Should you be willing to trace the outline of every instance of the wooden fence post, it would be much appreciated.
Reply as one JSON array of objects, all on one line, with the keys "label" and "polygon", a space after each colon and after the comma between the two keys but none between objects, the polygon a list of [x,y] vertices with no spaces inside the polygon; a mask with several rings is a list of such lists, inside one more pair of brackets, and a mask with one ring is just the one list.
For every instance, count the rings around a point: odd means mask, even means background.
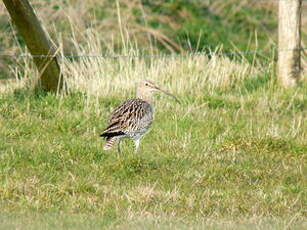
[{"label": "wooden fence post", "polygon": [[280,82],[284,87],[288,87],[295,86],[299,80],[300,76],[301,64],[301,16],[301,10],[302,0],[279,0],[278,33],[278,78]]},{"label": "wooden fence post", "polygon": [[61,75],[60,68],[56,56],[56,48],[50,40],[48,34],[44,30],[41,25],[31,6],[27,0],[3,0],[4,3],[11,17],[19,32],[22,36],[25,41],[26,45],[33,56],[38,55],[46,55],[49,57],[33,57],[35,63],[39,71],[40,75],[39,85],[43,90],[56,92],[58,90],[62,89],[63,85],[63,80]]}]

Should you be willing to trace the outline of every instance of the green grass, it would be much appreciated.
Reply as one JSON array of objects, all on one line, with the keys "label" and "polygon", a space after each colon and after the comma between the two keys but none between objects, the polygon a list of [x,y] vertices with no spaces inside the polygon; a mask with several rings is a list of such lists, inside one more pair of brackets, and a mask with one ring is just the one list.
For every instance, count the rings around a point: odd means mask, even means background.
[{"label": "green grass", "polygon": [[133,144],[127,140],[123,146],[124,154],[119,155],[114,151],[104,153],[99,133],[105,126],[107,117],[112,108],[124,100],[123,96],[91,98],[82,93],[74,93],[63,96],[22,91],[0,95],[0,193],[1,219],[0,229],[17,228],[39,229],[43,228],[84,229],[116,228],[123,229],[189,228],[236,229],[265,228],[270,229],[281,229],[287,227],[299,229],[306,225],[306,193],[307,114],[306,85],[301,85],[295,90],[282,90],[268,80],[259,78],[252,89],[250,82],[244,81],[235,88],[224,91],[203,89],[205,93],[201,96],[178,94],[183,103],[179,105],[160,97],[156,101],[156,117],[151,132],[144,137],[139,154],[133,154]]}]

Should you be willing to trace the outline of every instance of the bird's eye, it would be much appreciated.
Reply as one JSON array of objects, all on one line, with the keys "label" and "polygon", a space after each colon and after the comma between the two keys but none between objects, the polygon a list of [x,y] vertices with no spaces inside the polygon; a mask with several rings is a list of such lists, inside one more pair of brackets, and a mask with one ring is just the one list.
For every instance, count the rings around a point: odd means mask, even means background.
[{"label": "bird's eye", "polygon": [[145,86],[149,86],[149,84],[147,83],[145,83]]}]

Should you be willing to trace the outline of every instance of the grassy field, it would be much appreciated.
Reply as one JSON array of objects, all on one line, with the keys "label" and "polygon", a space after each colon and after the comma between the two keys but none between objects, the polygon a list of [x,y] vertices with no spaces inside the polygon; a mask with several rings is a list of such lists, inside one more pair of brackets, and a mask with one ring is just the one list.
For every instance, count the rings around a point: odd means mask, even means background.
[{"label": "grassy field", "polygon": [[[241,1],[243,12],[235,3],[214,2],[206,1],[199,9],[194,7],[196,1],[158,1],[156,5],[145,0],[141,15],[139,1],[119,1],[120,11],[108,1],[93,0],[89,1],[38,1],[34,2],[39,14],[51,35],[60,45],[60,53],[72,53],[82,57],[71,59],[61,58],[60,62],[68,93],[56,95],[35,91],[33,87],[38,75],[30,59],[1,60],[1,77],[14,79],[0,83],[0,229],[307,229],[307,76],[306,69],[302,73],[302,80],[298,87],[291,89],[282,89],[276,82],[276,57],[269,50],[274,45],[272,17],[269,3],[257,3],[253,12],[248,1]],[[134,96],[135,83],[143,79],[149,79],[178,97],[180,104],[162,95],[155,95],[155,121],[150,132],[143,138],[138,155],[133,153],[133,143],[127,139],[122,145],[123,154],[117,154],[116,149],[106,152],[102,150],[103,142],[99,137],[100,132],[104,129],[110,112],[126,99]],[[213,50],[210,55],[190,54],[195,48],[198,36],[191,36],[191,50],[184,44],[177,44],[176,35],[171,32],[180,30],[175,22],[187,17],[192,24],[180,25],[181,35],[185,36],[185,28],[197,28],[205,22],[198,18],[203,10],[214,13],[204,21],[209,25],[207,33],[213,35],[202,40],[205,50]],[[7,36],[8,31],[12,31],[7,22],[6,14],[0,10],[0,29],[7,32],[0,34],[3,50],[7,53],[14,54],[24,51],[24,44],[18,35]],[[248,49],[256,49],[266,44],[266,55],[252,54],[225,55],[221,52],[235,46],[234,42]],[[124,55],[119,58],[86,57],[87,54]],[[261,24],[259,43],[251,34]],[[228,28],[211,33],[221,23]],[[219,39],[219,35],[229,41],[225,44]],[[240,31],[233,31],[230,26],[240,27]],[[222,21],[219,16],[229,12]],[[163,57],[167,50],[172,55]],[[208,41],[216,41],[211,47]],[[176,47],[185,51],[179,53]],[[306,63],[303,55],[303,68]]]},{"label": "grassy field", "polygon": [[[218,229],[301,229],[306,227],[307,101],[307,86],[305,81],[297,89],[283,90],[275,83],[274,62],[248,64],[243,57],[233,60],[213,53],[210,59],[204,56],[150,59],[135,58],[109,59],[85,58],[73,62],[66,60],[62,63],[69,93],[65,95],[55,95],[36,92],[24,87],[25,83],[29,84],[27,77],[21,79],[14,85],[3,86],[0,98],[0,184],[0,229],[40,229],[44,228],[85,229],[115,228],[122,229],[201,229],[205,228]],[[116,151],[104,152],[99,134],[106,124],[106,120],[111,110],[128,97],[133,96],[135,81],[146,78],[150,79],[179,97],[181,105],[161,95],[157,95],[155,122],[150,133],[144,137],[139,154],[134,155],[132,143],[127,140],[123,146],[124,154],[118,155]],[[37,74],[28,68],[15,72],[32,78]],[[88,49],[98,49],[92,41]]]}]

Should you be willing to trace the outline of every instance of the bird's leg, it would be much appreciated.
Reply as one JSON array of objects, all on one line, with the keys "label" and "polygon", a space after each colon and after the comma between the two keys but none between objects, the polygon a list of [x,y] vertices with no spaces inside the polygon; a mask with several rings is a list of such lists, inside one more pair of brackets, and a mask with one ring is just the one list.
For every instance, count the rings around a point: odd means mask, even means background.
[{"label": "bird's leg", "polygon": [[120,143],[121,145],[121,138],[119,138],[118,144],[117,148],[118,146],[118,153],[121,154]]},{"label": "bird's leg", "polygon": [[139,146],[140,142],[140,139],[136,139],[134,142],[135,146],[135,153],[134,151],[135,155],[138,151]]}]

